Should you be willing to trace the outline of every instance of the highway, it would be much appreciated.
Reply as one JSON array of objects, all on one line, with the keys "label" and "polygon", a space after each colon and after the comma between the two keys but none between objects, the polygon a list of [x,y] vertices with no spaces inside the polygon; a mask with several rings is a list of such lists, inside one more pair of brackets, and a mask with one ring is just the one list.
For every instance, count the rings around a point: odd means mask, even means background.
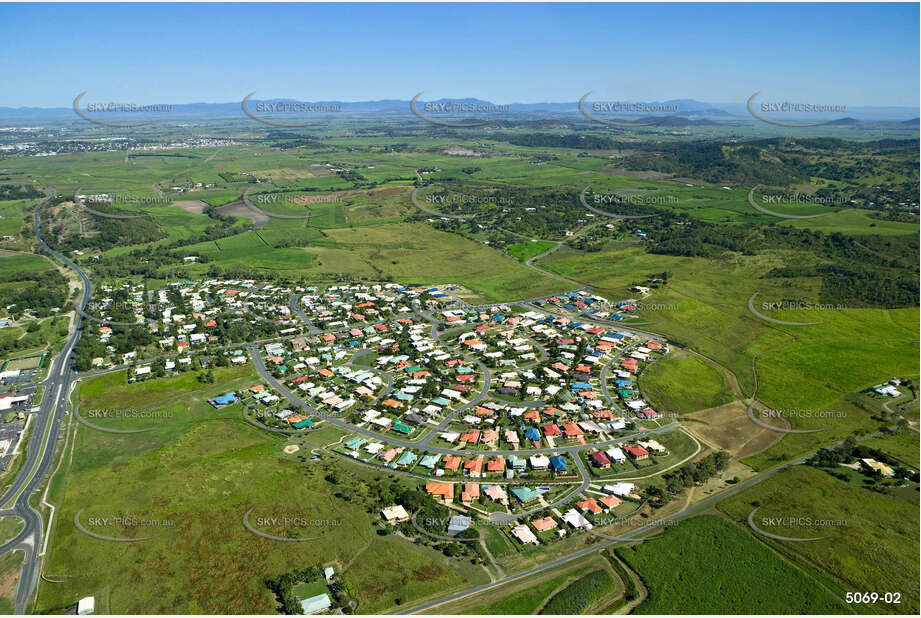
[{"label": "highway", "polygon": [[[41,247],[62,264],[80,276],[84,289],[76,308],[71,330],[60,353],[52,361],[47,377],[41,382],[46,388],[32,423],[31,435],[24,452],[25,461],[16,478],[0,498],[0,516],[15,516],[23,519],[25,526],[14,538],[0,546],[0,555],[17,550],[25,552],[14,598],[16,613],[23,614],[40,576],[45,538],[51,528],[51,521],[46,532],[41,514],[29,504],[29,498],[50,473],[72,388],[78,378],[72,356],[81,333],[82,316],[92,294],[92,284],[88,276],[73,262],[50,247],[41,236],[40,209],[56,194],[51,188],[48,195],[33,211],[36,238]],[[258,342],[251,342],[245,345],[259,375],[293,405],[306,410],[345,430],[407,448],[442,454],[457,454],[457,450],[434,446],[429,443],[436,434],[444,430],[454,418],[488,398],[492,372],[479,360],[459,352],[464,357],[478,366],[484,377],[484,384],[476,396],[445,417],[419,441],[405,440],[355,426],[343,420],[321,413],[277,381],[268,371],[257,348]],[[566,453],[573,456],[581,482],[550,506],[559,506],[588,489],[591,478],[579,454],[583,450],[615,444],[678,428],[680,423],[671,423],[661,427],[644,430],[612,440],[587,444],[536,449],[477,451],[483,455],[528,455],[541,452]],[[557,566],[620,541],[609,539],[580,551],[517,574],[405,610],[406,613],[416,612]],[[675,519],[695,513],[722,499],[803,461],[803,457],[745,481],[722,493],[708,498],[665,519]],[[300,308],[298,296],[291,296],[289,303],[311,335],[323,332],[314,326]],[[628,349],[622,349],[604,366],[601,381],[604,398],[613,402],[607,388],[607,371]],[[636,538],[658,527],[654,524],[625,534],[621,538]],[[435,319],[423,313],[422,317],[432,322],[432,336],[442,344]],[[635,333],[665,339],[660,335],[627,328]],[[386,396],[393,387],[389,379],[386,391],[381,397]],[[546,353],[538,343],[542,361]],[[526,303],[511,303],[530,308]]]},{"label": "highway", "polygon": [[[16,478],[0,499],[0,516],[18,516],[24,520],[25,526],[18,535],[0,547],[0,556],[8,551],[23,550],[25,554],[14,598],[16,613],[22,614],[37,584],[43,552],[42,544],[45,532],[41,515],[29,503],[29,497],[45,479],[52,465],[64,415],[67,410],[70,392],[77,376],[71,356],[81,332],[81,314],[76,312],[70,333],[60,354],[54,358],[44,383],[46,387],[32,426],[32,433],[25,452],[25,462]],[[34,209],[34,221],[36,237],[42,248],[81,277],[83,284],[83,292],[77,309],[84,310],[92,293],[91,279],[71,261],[50,247],[40,235],[40,208],[56,195],[52,187],[47,197]]]}]

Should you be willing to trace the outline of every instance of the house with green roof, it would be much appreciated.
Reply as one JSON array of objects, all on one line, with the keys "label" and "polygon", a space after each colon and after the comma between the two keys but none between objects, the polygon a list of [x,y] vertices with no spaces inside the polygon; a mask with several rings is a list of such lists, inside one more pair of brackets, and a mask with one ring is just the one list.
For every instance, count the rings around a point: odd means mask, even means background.
[{"label": "house with green roof", "polygon": [[346,448],[350,450],[356,450],[368,442],[366,439],[361,437],[355,437],[345,443]]},{"label": "house with green roof", "polygon": [[401,433],[405,435],[409,435],[414,429],[414,428],[399,421],[393,423],[391,430]]},{"label": "house with green roof", "polygon": [[319,595],[305,599],[300,602],[303,614],[309,615],[317,613],[331,607],[332,603],[328,594],[324,593]]},{"label": "house with green roof", "polygon": [[525,487],[516,487],[511,490],[511,492],[520,502],[525,504],[534,500],[540,496],[540,492],[536,489]]},{"label": "house with green roof", "polygon": [[418,456],[411,451],[405,451],[396,462],[396,465],[401,466],[410,466],[418,460]]},{"label": "house with green roof", "polygon": [[431,454],[423,457],[419,464],[422,467],[429,469],[434,469],[441,456],[437,454]]}]

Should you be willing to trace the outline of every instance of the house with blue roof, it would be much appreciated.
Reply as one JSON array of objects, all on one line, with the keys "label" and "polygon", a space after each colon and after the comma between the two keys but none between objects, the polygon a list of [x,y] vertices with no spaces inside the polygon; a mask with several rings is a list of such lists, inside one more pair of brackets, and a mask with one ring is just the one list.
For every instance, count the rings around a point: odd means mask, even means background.
[{"label": "house with blue roof", "polygon": [[223,407],[235,403],[237,399],[236,395],[232,393],[226,393],[215,398],[211,400],[209,400],[209,404],[216,408]]},{"label": "house with blue roof", "polygon": [[559,455],[555,455],[550,457],[550,461],[553,468],[555,472],[562,473],[567,472],[567,463],[564,457]]},{"label": "house with blue roof", "polygon": [[540,433],[538,429],[533,427],[529,427],[529,428],[525,430],[525,439],[532,441],[540,441],[541,437]]}]

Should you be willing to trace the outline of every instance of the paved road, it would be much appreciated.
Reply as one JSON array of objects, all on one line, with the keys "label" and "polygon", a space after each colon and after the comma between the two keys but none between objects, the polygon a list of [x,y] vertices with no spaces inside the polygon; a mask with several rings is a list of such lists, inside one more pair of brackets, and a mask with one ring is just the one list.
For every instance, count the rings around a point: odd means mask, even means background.
[{"label": "paved road", "polygon": [[[551,569],[617,543],[640,538],[649,533],[659,530],[664,522],[686,518],[708,508],[718,502],[763,481],[792,466],[801,464],[818,451],[809,454],[781,465],[740,483],[725,491],[709,497],[678,512],[654,521],[647,525],[630,532],[621,534],[618,539],[601,540],[593,546],[522,572],[518,573],[432,601],[400,611],[399,614],[411,614],[421,612],[454,600],[482,592],[501,585]],[[878,433],[858,438],[859,442],[880,434]]]},{"label": "paved road", "polygon": [[315,335],[321,333],[321,331],[315,327],[309,318],[305,313],[299,302],[302,295],[293,294],[289,300],[289,306],[301,320],[306,328],[309,334]]},{"label": "paved road", "polygon": [[[1,515],[13,515],[21,517],[25,522],[23,530],[14,538],[0,547],[0,555],[11,550],[21,549],[26,552],[14,598],[16,613],[22,614],[38,580],[44,531],[41,514],[29,505],[29,497],[45,479],[53,462],[57,440],[73,383],[76,375],[71,356],[81,333],[81,317],[79,313],[74,316],[73,328],[60,354],[54,358],[45,381],[46,388],[32,427],[31,437],[26,448],[24,465],[13,483],[0,499]],[[40,208],[56,194],[52,188],[48,196],[34,209],[34,221],[36,237],[42,248],[81,277],[84,288],[78,308],[84,310],[92,293],[91,282],[84,272],[68,259],[50,247],[41,236],[40,221]]]}]

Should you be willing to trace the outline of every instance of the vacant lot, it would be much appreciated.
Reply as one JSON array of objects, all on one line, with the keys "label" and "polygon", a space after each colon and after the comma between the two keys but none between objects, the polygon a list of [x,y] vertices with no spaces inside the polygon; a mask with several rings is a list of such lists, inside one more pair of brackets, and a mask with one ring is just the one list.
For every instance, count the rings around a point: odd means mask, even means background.
[{"label": "vacant lot", "polygon": [[747,405],[738,401],[688,414],[685,420],[686,427],[706,442],[720,449],[728,451],[738,458],[746,457],[762,451],[780,440],[784,434],[760,427],[750,420],[747,413]]},{"label": "vacant lot", "polygon": [[639,383],[643,393],[658,411],[682,414],[699,410],[716,407],[730,402],[735,399],[724,374],[704,361],[679,349],[675,349],[662,359],[646,368],[640,376]]}]

